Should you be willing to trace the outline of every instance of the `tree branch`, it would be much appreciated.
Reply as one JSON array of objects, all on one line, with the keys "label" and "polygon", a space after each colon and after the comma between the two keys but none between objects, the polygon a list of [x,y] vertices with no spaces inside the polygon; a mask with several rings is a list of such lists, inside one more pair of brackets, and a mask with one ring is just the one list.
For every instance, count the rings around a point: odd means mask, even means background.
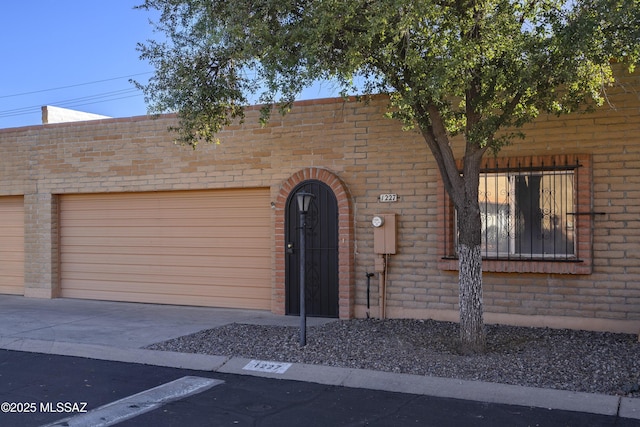
[{"label": "tree branch", "polygon": [[433,103],[429,103],[425,108],[423,105],[415,105],[414,108],[422,118],[421,123],[427,123],[426,118],[428,118],[429,125],[421,125],[420,130],[437,163],[445,188],[456,206],[460,206],[463,199],[463,180],[460,175],[450,143],[442,117],[438,109]]},{"label": "tree branch", "polygon": [[521,26],[522,26],[526,20],[526,17],[529,11],[530,12],[535,7],[538,2],[538,0],[533,0],[529,2],[528,2],[527,6],[523,12],[519,20],[520,27]]}]

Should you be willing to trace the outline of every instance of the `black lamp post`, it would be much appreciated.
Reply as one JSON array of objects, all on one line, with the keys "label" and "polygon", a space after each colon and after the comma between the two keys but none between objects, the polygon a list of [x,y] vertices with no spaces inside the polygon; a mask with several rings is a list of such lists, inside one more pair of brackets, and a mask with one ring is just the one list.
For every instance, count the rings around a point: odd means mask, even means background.
[{"label": "black lamp post", "polygon": [[306,346],[306,328],[305,287],[305,277],[306,261],[305,257],[306,253],[306,216],[308,212],[311,201],[315,196],[313,194],[305,192],[300,192],[296,194],[300,217],[300,232],[299,259],[300,267],[299,265],[300,309],[300,346]]}]

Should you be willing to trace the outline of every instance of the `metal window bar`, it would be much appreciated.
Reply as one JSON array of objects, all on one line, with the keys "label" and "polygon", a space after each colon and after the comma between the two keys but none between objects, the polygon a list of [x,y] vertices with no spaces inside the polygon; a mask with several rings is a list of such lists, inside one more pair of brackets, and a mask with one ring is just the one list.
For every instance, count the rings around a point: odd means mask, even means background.
[{"label": "metal window bar", "polygon": [[574,188],[579,164],[558,164],[554,161],[550,164],[524,164],[519,163],[513,168],[508,162],[505,168],[496,166],[481,170],[480,204],[483,223],[483,254],[484,258],[509,259],[533,259],[570,260],[575,259],[575,221],[572,215],[577,202],[577,193]]}]

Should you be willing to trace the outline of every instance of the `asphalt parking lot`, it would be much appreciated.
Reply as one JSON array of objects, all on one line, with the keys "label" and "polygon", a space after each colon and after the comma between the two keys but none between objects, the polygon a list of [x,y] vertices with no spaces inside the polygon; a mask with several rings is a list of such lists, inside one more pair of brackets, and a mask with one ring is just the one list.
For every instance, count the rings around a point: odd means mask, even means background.
[{"label": "asphalt parking lot", "polygon": [[[627,427],[640,425],[638,420],[585,413],[463,400],[278,379],[182,369],[46,354],[0,350],[0,401],[35,405],[36,410],[0,413],[0,425],[40,426],[45,425],[97,425],[94,420],[87,424],[74,417],[85,416],[103,406],[185,377],[211,378],[217,380],[214,386],[185,397],[162,403],[150,411],[116,422],[121,426],[384,426],[617,426]],[[60,403],[72,404],[66,407]],[[69,419],[61,424],[56,422]]]}]

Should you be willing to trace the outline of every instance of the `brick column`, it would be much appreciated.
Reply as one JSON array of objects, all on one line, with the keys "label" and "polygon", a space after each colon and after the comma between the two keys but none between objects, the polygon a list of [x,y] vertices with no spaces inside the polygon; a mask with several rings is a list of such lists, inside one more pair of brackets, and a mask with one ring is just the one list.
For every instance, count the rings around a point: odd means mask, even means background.
[{"label": "brick column", "polygon": [[60,296],[59,281],[59,234],[58,211],[58,200],[57,196],[47,193],[26,194],[24,198],[25,210],[25,228],[24,232],[25,252],[25,276],[25,297],[54,298]]}]

